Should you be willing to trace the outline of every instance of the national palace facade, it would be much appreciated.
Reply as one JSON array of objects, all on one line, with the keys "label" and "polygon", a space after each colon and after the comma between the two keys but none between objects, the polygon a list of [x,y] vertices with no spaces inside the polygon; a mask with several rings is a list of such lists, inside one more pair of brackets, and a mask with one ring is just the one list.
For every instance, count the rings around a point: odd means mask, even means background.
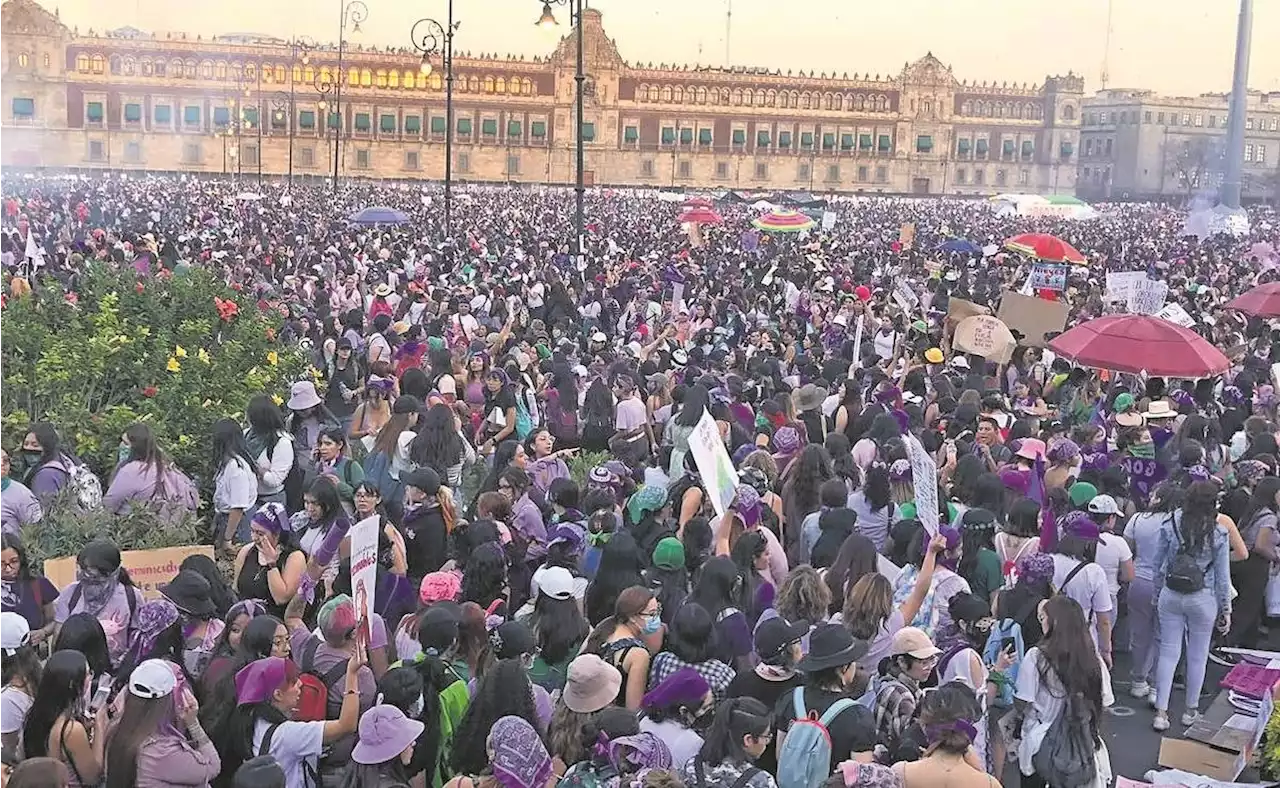
[{"label": "national palace facade", "polygon": [[[323,177],[332,172],[337,134],[341,177],[443,179],[446,134],[453,134],[454,178],[463,181],[570,185],[575,175],[575,39],[571,31],[546,59],[454,56],[454,124],[446,124],[444,73],[438,56],[427,74],[416,52],[345,45],[340,70],[336,45],[300,50],[296,43],[266,37],[149,33],[134,29],[81,33],[32,0],[7,0],[0,9],[3,108],[0,163],[15,168],[98,169]],[[1048,77],[1040,87],[959,81],[930,53],[895,74],[784,74],[775,70],[641,65],[624,61],[604,30],[600,11],[588,8],[583,14],[586,82],[583,127],[588,185],[804,190],[855,193],[978,194],[1007,191],[1073,194],[1084,82],[1076,75]],[[342,79],[340,113],[334,113],[334,80]]]}]

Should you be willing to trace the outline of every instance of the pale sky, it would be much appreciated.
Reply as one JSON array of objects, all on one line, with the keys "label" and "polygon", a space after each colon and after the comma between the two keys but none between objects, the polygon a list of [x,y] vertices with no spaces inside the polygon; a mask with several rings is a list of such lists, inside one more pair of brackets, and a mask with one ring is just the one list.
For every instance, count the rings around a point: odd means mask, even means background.
[{"label": "pale sky", "polygon": [[[1041,83],[1047,74],[1074,72],[1084,75],[1089,93],[1099,88],[1108,15],[1107,0],[732,0],[731,64],[835,72],[897,74],[905,63],[931,51],[950,66],[958,79]],[[1109,87],[1147,87],[1173,96],[1230,90],[1238,0],[1110,0],[1113,4]],[[172,0],[41,0],[49,8],[58,7],[65,23],[100,30],[130,24],[145,30],[215,33],[250,32],[281,36],[306,35],[322,41],[336,40],[340,0],[217,0],[213,2],[176,2]],[[629,62],[726,64],[725,23],[731,0],[587,0],[602,12],[605,29]],[[462,22],[455,44],[458,51],[547,55],[558,38],[533,26],[541,10],[540,0],[455,0],[455,19]],[[407,45],[410,26],[422,15],[445,21],[445,0],[366,0],[370,13],[356,41],[379,45]],[[1255,0],[1250,88],[1280,92],[1280,47],[1266,45],[1280,34],[1280,0]],[[566,7],[555,8],[564,32],[568,30]]]}]

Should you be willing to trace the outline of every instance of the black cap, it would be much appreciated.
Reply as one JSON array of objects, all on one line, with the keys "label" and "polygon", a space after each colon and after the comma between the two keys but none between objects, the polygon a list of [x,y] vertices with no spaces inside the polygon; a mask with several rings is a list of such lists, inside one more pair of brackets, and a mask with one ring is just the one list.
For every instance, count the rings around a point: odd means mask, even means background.
[{"label": "black cap", "polygon": [[393,414],[408,414],[420,412],[422,408],[422,402],[417,397],[410,395],[402,395],[395,399],[392,408]]},{"label": "black cap", "polygon": [[800,621],[793,624],[778,615],[760,622],[754,633],[754,644],[756,653],[764,663],[769,663],[780,654],[791,644],[798,641],[809,632],[808,622]]},{"label": "black cap", "polygon": [[402,476],[402,482],[407,487],[414,487],[429,495],[435,495],[439,490],[441,482],[438,474],[433,468],[425,466],[416,469]]}]

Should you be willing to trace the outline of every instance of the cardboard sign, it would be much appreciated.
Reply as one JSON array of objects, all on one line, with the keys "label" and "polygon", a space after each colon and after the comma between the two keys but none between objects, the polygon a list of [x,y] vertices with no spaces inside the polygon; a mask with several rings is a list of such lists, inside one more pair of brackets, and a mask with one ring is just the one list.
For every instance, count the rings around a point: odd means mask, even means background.
[{"label": "cardboard sign", "polygon": [[[158,587],[171,581],[177,574],[182,561],[193,555],[203,555],[213,560],[214,556],[212,547],[207,545],[121,551],[122,566],[128,573],[133,582],[148,600],[160,598]],[[75,555],[46,560],[43,565],[44,576],[61,590],[76,580],[76,560]]]},{"label": "cardboard sign", "polygon": [[1128,303],[1131,294],[1137,283],[1147,279],[1146,273],[1142,271],[1130,271],[1126,272],[1120,272],[1106,273],[1106,289],[1105,300],[1111,302]]},{"label": "cardboard sign", "polygon": [[834,228],[837,218],[837,214],[833,211],[823,211],[821,226],[824,231],[828,231]]},{"label": "cardboard sign", "polygon": [[1047,263],[1037,263],[1032,268],[1030,276],[1030,288],[1059,291],[1065,290],[1067,277],[1067,265]]},{"label": "cardboard sign", "polygon": [[373,619],[377,574],[379,515],[376,514],[353,525],[348,532],[350,547],[350,571],[354,604],[358,620],[364,625]]},{"label": "cardboard sign", "polygon": [[952,296],[949,300],[947,319],[953,321],[958,322],[975,315],[991,315],[991,309],[987,307],[962,299]]},{"label": "cardboard sign", "polygon": [[1049,332],[1061,332],[1065,326],[1069,310],[1066,304],[1059,302],[1052,302],[1011,291],[1005,291],[1002,296],[1000,307],[997,316],[1010,330],[1020,332],[1024,337],[1019,343],[1030,346],[1043,347],[1048,343],[1044,335]]},{"label": "cardboard sign", "polygon": [[903,223],[900,228],[899,243],[904,251],[913,247],[916,230],[915,223]]},{"label": "cardboard sign", "polygon": [[718,426],[709,412],[705,412],[688,439],[688,445],[705,488],[718,517],[723,517],[735,497],[738,477],[720,434]]},{"label": "cardboard sign", "polygon": [[966,318],[956,327],[952,342],[952,347],[965,352],[979,355],[990,361],[1007,364],[1017,343],[1007,326],[997,318],[989,315],[979,315]]},{"label": "cardboard sign", "polygon": [[1154,280],[1145,278],[1135,284],[1128,301],[1128,310],[1131,314],[1150,315],[1157,315],[1165,305],[1169,287],[1167,282],[1160,280]]},{"label": "cardboard sign", "polygon": [[919,298],[907,282],[900,280],[894,285],[893,298],[903,311],[909,314],[914,311],[919,304]]},{"label": "cardboard sign", "polygon": [[1189,328],[1195,325],[1196,321],[1181,305],[1175,303],[1171,303],[1164,306],[1155,316],[1184,327]]}]

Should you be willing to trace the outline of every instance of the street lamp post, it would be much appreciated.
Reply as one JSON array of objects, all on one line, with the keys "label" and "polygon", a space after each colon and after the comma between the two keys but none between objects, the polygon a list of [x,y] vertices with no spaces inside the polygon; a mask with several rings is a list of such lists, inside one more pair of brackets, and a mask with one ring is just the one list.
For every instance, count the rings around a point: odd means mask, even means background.
[{"label": "street lamp post", "polygon": [[328,119],[329,115],[328,110],[329,103],[328,98],[329,93],[333,90],[334,82],[321,80],[321,75],[317,72],[314,82],[314,87],[319,96],[317,107],[320,113],[319,121],[321,125],[321,139],[327,143],[328,139]]},{"label": "street lamp post", "polygon": [[360,24],[368,18],[368,7],[362,0],[340,0],[340,28],[337,71],[335,78],[335,112],[339,114],[339,126],[335,132],[334,155],[334,164],[332,185],[335,193],[337,189],[342,140],[341,95],[343,52],[347,23],[351,21],[353,33],[360,31]]},{"label": "street lamp post", "polygon": [[291,186],[293,171],[293,119],[294,113],[293,92],[291,84],[290,92],[277,91],[272,97],[272,114],[274,119],[284,120],[288,112],[288,181]]},{"label": "street lamp post", "polygon": [[453,85],[453,35],[460,23],[455,23],[453,17],[453,0],[448,0],[446,24],[442,26],[438,21],[428,18],[417,20],[411,30],[411,40],[416,50],[422,53],[420,71],[425,75],[429,75],[432,67],[429,58],[433,55],[440,54],[445,72],[446,94],[445,174],[444,178],[445,192],[445,237],[449,236],[451,229],[452,191]]},{"label": "street lamp post", "polygon": [[[315,47],[315,43],[309,37],[301,36],[290,40],[291,59],[289,73],[289,90],[287,97],[288,120],[287,124],[288,140],[288,184],[292,186],[293,166],[293,157],[296,116],[294,70],[299,59],[304,67],[310,64],[310,53]],[[282,92],[278,92],[273,102],[273,108],[275,115],[279,117],[282,109],[279,105],[282,99]]]},{"label": "street lamp post", "polygon": [[543,11],[536,25],[544,28],[555,27],[558,23],[551,9],[551,5],[569,5],[570,22],[577,25],[576,36],[576,69],[575,73],[576,95],[576,171],[575,194],[575,231],[573,247],[575,262],[581,257],[584,234],[584,156],[583,133],[584,87],[584,37],[582,14],[583,0],[543,0]]}]

